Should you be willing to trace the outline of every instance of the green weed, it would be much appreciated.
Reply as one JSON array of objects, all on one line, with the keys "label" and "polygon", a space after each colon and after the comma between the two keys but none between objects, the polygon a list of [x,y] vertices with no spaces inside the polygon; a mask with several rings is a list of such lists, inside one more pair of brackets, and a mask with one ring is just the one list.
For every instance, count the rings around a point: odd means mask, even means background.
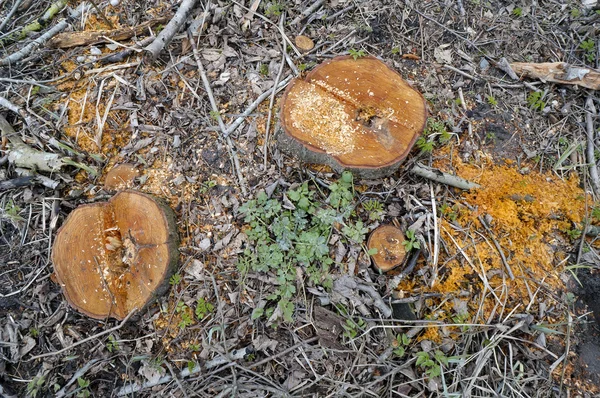
[{"label": "green weed", "polygon": [[527,98],[527,102],[530,107],[531,108],[535,110],[541,111],[545,108],[546,104],[546,102],[542,99],[543,93],[538,91],[535,91],[530,94],[529,94]]},{"label": "green weed", "polygon": [[413,249],[418,249],[420,248],[420,244],[417,239],[413,230],[408,229],[406,232],[406,237],[407,239],[402,243],[405,247],[406,251],[410,251]]},{"label": "green weed", "polygon": [[211,313],[214,311],[214,305],[207,301],[203,298],[199,298],[197,301],[195,312],[196,315],[199,320],[203,320],[205,318]]},{"label": "green weed", "polygon": [[352,59],[357,60],[358,58],[362,58],[366,56],[366,52],[362,49],[358,50],[351,48],[353,49],[349,49],[349,54],[354,58]]},{"label": "green weed", "polygon": [[268,198],[264,192],[260,192],[256,198],[245,203],[239,209],[248,227],[246,234],[251,244],[239,258],[237,266],[242,278],[248,271],[270,273],[276,276],[277,284],[270,288],[266,305],[254,309],[251,318],[257,319],[263,316],[276,321],[292,322],[293,318],[296,289],[297,267],[304,267],[309,285],[330,288],[332,284],[330,269],[333,263],[329,253],[328,241],[335,228],[348,242],[362,244],[369,229],[357,215],[355,210],[356,202],[352,173],[345,172],[338,181],[329,185],[329,192],[326,198],[307,182],[284,193],[288,200],[284,209],[284,199]]},{"label": "green weed", "polygon": [[435,350],[433,357],[428,352],[422,351],[416,354],[417,361],[416,362],[416,366],[419,366],[425,373],[428,377],[432,378],[437,377],[441,375],[442,366],[447,366],[449,361],[443,352],[439,350]]}]

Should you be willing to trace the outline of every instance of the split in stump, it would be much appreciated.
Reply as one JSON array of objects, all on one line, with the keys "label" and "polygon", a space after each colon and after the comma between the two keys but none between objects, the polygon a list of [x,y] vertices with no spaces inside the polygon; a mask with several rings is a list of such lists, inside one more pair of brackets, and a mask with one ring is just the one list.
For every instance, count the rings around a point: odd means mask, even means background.
[{"label": "split in stump", "polygon": [[108,201],[80,206],[71,213],[57,234],[52,253],[55,275],[69,304],[81,312],[93,318],[100,319],[108,317],[122,319],[135,309],[141,310],[155,298],[165,293],[169,286],[168,282],[171,275],[176,271],[178,259],[178,239],[175,215],[169,207],[151,196],[134,191],[122,191]]},{"label": "split in stump", "polygon": [[394,226],[390,225],[382,225],[375,229],[371,234],[367,243],[368,250],[377,249],[377,253],[371,256],[375,267],[382,272],[387,272],[403,264],[406,257],[406,249],[404,245],[405,237],[403,232]]},{"label": "split in stump", "polygon": [[423,96],[383,62],[373,57],[355,58],[348,56],[340,56],[318,66],[303,79],[296,79],[289,84],[282,98],[280,118],[281,130],[278,136],[278,145],[281,150],[297,157],[303,162],[325,164],[337,171],[349,170],[361,178],[377,178],[392,174],[407,156],[415,142],[425,127],[427,116],[426,104]]}]

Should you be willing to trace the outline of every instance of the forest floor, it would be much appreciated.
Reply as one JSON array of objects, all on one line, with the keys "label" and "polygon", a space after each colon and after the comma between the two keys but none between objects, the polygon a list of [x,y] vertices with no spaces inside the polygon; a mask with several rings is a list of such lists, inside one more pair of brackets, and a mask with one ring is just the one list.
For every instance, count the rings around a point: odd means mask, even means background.
[{"label": "forest floor", "polygon": [[[597,160],[600,156],[597,90],[598,83],[600,8],[596,1],[493,2],[484,0],[368,1],[339,0],[165,1],[42,1],[0,0],[0,263],[0,396],[177,396],[489,397],[593,396],[600,392],[600,258]],[[277,142],[280,97],[290,80],[339,55],[378,57],[425,96],[429,116],[425,131],[399,170],[385,178],[366,180],[316,165],[306,165],[280,151]],[[55,276],[51,255],[57,231],[77,206],[105,201],[115,193],[104,186],[108,171],[123,163],[133,164],[140,173],[127,187],[165,200],[175,212],[180,240],[178,268],[167,281],[169,290],[145,309],[124,320],[90,318],[70,307]],[[379,273],[373,266],[365,243],[371,231],[387,223],[403,228],[412,269]],[[18,144],[71,160],[52,171],[30,170],[15,162]],[[513,73],[513,62],[533,64],[564,62],[573,67],[562,85],[549,73],[543,79]],[[409,171],[419,163],[479,184],[478,189],[462,190],[416,176]],[[144,49],[186,3],[193,5],[175,36],[155,57]],[[312,39],[315,48],[305,50],[295,39],[301,35]],[[53,29],[63,32],[48,41],[43,34]]]}]

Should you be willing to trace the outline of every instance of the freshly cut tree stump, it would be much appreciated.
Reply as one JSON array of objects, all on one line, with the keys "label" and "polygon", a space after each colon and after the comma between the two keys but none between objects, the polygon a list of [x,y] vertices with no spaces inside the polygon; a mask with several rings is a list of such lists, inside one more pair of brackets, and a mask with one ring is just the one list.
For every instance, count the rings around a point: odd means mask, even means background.
[{"label": "freshly cut tree stump", "polygon": [[405,239],[404,233],[400,229],[390,225],[382,225],[375,229],[371,234],[368,240],[367,245],[368,249],[377,249],[377,253],[371,256],[374,264],[376,268],[383,272],[389,271],[403,264],[406,257],[406,249],[403,243]]},{"label": "freshly cut tree stump", "polygon": [[341,56],[321,64],[309,73],[304,80],[296,79],[289,84],[282,98],[280,118],[281,131],[278,136],[278,145],[281,150],[307,163],[325,164],[337,171],[350,170],[360,178],[377,178],[388,175],[395,171],[406,157],[425,126],[427,117],[426,103],[422,95],[401,78],[399,74],[374,57],[354,58],[350,56]]},{"label": "freshly cut tree stump", "polygon": [[169,286],[169,278],[176,271],[178,260],[178,239],[175,215],[169,207],[151,196],[134,191],[122,191],[106,202],[83,205],[73,211],[59,230],[52,251],[52,259],[56,277],[69,304],[80,312],[97,319],[111,317],[121,320],[135,309],[141,310],[155,298],[165,293]]}]

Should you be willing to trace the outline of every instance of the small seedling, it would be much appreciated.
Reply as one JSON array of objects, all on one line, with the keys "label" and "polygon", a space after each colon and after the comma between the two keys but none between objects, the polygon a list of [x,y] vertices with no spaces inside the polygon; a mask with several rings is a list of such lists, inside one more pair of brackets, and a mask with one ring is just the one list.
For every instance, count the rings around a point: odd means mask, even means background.
[{"label": "small seedling", "polygon": [[522,8],[518,7],[517,7],[513,9],[512,14],[513,16],[520,17],[522,16],[523,12]]},{"label": "small seedling", "polygon": [[197,317],[199,320],[203,320],[206,316],[214,311],[214,306],[204,298],[200,297],[197,301],[197,303],[195,313]]},{"label": "small seedling", "polygon": [[213,110],[212,109],[209,113],[210,117],[215,121],[218,121],[220,117],[220,112]]},{"label": "small seedling", "polygon": [[169,284],[172,286],[175,286],[180,284],[182,279],[181,274],[177,273],[176,273],[172,275],[169,280]]},{"label": "small seedling", "polygon": [[369,220],[373,221],[377,220],[381,220],[384,212],[383,204],[377,200],[371,199],[362,203],[363,209],[369,213]]},{"label": "small seedling", "polygon": [[423,153],[427,153],[427,154],[432,152],[434,147],[434,143],[426,138],[422,136],[417,140],[416,145]]},{"label": "small seedling", "polygon": [[574,8],[570,10],[570,14],[572,18],[579,18],[581,15],[581,11],[579,9],[575,8]]},{"label": "small seedling", "polygon": [[585,51],[585,55],[588,62],[593,62],[596,58],[595,42],[591,39],[589,39],[581,42],[579,46],[581,49]]},{"label": "small seedling", "polygon": [[284,9],[283,3],[275,2],[271,3],[266,7],[265,12],[265,16],[269,17],[273,16],[278,17],[280,16]]},{"label": "small seedling", "polygon": [[406,232],[406,237],[407,239],[402,243],[405,247],[406,251],[410,251],[413,249],[418,249],[420,248],[420,244],[417,239],[413,230],[408,229]]},{"label": "small seedling", "polygon": [[527,98],[527,102],[530,107],[535,110],[541,111],[545,108],[546,104],[546,102],[542,100],[543,93],[538,91],[533,91]]},{"label": "small seedling", "polygon": [[396,55],[400,53],[400,48],[398,47],[393,47],[391,50],[391,54]]},{"label": "small seedling", "polygon": [[402,357],[404,356],[409,345],[411,341],[411,340],[407,335],[403,333],[396,336],[396,340],[392,343],[395,348],[393,351],[394,355],[399,356],[397,357]]},{"label": "small seedling", "polygon": [[357,58],[362,58],[366,56],[366,52],[362,49],[358,50],[352,48],[352,49],[349,50],[349,53],[353,58],[355,60],[359,59]]},{"label": "small seedling", "polygon": [[265,77],[268,76],[269,72],[269,69],[267,64],[261,64],[259,68],[259,73],[263,76]]},{"label": "small seedling", "polygon": [[487,97],[486,95],[486,99],[489,105],[493,106],[491,107],[496,107],[498,105],[498,101],[492,95],[488,95]]},{"label": "small seedling", "polygon": [[26,392],[28,396],[35,398],[37,394],[41,392],[46,379],[45,376],[37,376],[27,384]]},{"label": "small seedling", "polygon": [[355,339],[359,331],[363,329],[366,325],[365,321],[361,317],[356,322],[351,319],[346,319],[346,324],[342,325],[344,330],[343,336],[350,340]]},{"label": "small seedling", "polygon": [[417,361],[416,362],[416,366],[418,366],[425,371],[426,375],[431,378],[437,377],[441,375],[442,366],[447,366],[449,361],[443,352],[439,350],[435,350],[434,354],[432,359],[429,352],[422,351],[416,354]]},{"label": "small seedling", "polygon": [[88,388],[90,384],[89,380],[79,377],[77,380],[79,390],[76,395],[79,398],[87,398],[91,396],[91,394]]},{"label": "small seedling", "polygon": [[118,351],[120,347],[118,342],[113,335],[109,335],[108,338],[108,342],[106,343],[106,347],[109,352]]}]

